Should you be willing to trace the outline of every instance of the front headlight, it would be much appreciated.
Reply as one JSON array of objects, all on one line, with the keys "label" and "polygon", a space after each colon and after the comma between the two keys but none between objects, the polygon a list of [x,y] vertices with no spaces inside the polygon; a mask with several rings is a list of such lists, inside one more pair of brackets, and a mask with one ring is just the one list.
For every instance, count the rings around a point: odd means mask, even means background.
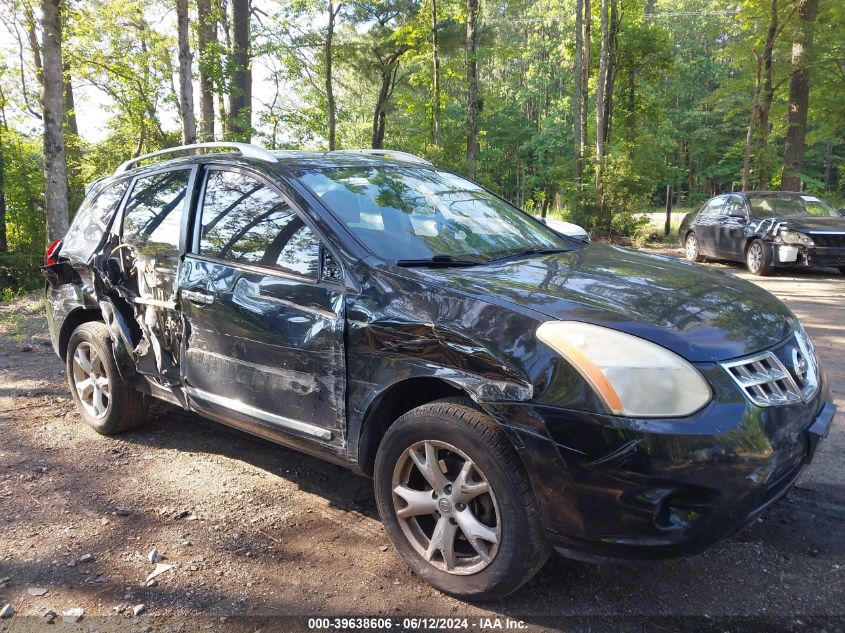
[{"label": "front headlight", "polygon": [[814,244],[812,239],[807,235],[798,231],[786,230],[781,230],[779,234],[780,241],[785,244],[794,245],[813,246]]},{"label": "front headlight", "polygon": [[612,414],[636,417],[684,417],[702,408],[711,398],[711,390],[702,375],[688,362],[669,350],[640,338],[604,327],[573,321],[549,321],[540,325],[536,332],[538,338],[560,354],[574,366],[595,390]]}]

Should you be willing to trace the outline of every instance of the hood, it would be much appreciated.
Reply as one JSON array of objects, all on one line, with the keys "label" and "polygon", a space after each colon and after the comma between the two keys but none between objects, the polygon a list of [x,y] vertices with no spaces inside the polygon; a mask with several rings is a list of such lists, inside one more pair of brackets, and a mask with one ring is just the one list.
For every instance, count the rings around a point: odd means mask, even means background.
[{"label": "hood", "polygon": [[623,331],[657,343],[694,362],[720,361],[753,353],[783,341],[795,328],[794,317],[786,306],[772,295],[752,284],[728,274],[691,264],[673,257],[645,254],[628,249],[600,244],[590,244],[571,252],[528,257],[466,268],[413,269],[417,273],[440,285],[480,300],[495,303],[505,302],[544,315],[550,319],[583,321]]},{"label": "hood", "polygon": [[784,216],[774,219],[775,224],[781,223],[781,228],[786,228],[806,233],[810,233],[816,231],[832,231],[845,233],[845,217],[827,217],[805,216]]}]

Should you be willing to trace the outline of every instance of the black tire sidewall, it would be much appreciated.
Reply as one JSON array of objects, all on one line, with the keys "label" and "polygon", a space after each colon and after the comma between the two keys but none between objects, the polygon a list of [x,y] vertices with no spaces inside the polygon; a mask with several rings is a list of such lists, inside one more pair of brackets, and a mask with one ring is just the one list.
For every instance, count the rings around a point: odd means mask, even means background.
[{"label": "black tire sidewall", "polygon": [[[99,433],[109,433],[119,423],[120,411],[116,396],[118,389],[117,381],[118,377],[111,350],[104,345],[84,324],[77,328],[72,334],[69,341],[66,356],[66,370],[69,387],[78,412],[85,423]],[[73,357],[78,346],[82,341],[92,346],[100,357],[109,383],[109,396],[106,415],[101,418],[92,417],[85,409],[80,399],[74,383],[73,374]]]},{"label": "black tire sidewall", "polygon": [[[490,599],[506,595],[519,586],[510,587],[514,579],[522,579],[528,557],[524,555],[524,539],[528,538],[530,532],[527,515],[515,475],[502,468],[500,459],[481,434],[474,432],[461,422],[448,416],[426,413],[402,419],[390,428],[380,446],[375,469],[375,490],[378,509],[389,536],[402,557],[417,575],[444,592],[470,599]],[[392,477],[395,464],[406,448],[423,440],[445,441],[461,450],[477,464],[489,482],[495,495],[501,522],[501,541],[494,561],[481,571],[471,575],[454,575],[436,568],[423,558],[407,540],[396,516],[392,497]]]}]

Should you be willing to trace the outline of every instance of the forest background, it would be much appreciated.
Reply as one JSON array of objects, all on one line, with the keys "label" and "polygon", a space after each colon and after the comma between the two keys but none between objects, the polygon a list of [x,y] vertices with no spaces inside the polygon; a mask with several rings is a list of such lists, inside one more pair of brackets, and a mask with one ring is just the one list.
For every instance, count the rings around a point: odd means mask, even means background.
[{"label": "forest background", "polygon": [[804,190],[822,195],[839,207],[845,196],[845,3],[840,0],[305,0],[40,0],[0,0],[0,287],[6,294],[37,285],[45,244],[63,235],[89,184],[132,156],[184,143],[215,140],[252,141],[274,149],[390,148],[418,154],[442,167],[478,180],[530,212],[580,223],[598,237],[646,236],[655,231],[648,214],[669,202],[684,211],[723,191],[757,189]]}]

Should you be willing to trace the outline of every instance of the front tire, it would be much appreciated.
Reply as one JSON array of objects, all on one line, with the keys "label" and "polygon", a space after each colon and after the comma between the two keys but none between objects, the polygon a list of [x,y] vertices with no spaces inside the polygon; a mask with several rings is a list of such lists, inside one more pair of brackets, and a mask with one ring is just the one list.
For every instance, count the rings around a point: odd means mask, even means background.
[{"label": "front tire", "polygon": [[112,341],[106,326],[98,321],[81,324],[71,335],[66,353],[66,370],[71,393],[79,413],[85,423],[101,435],[110,435],[134,429],[145,420],[148,406],[147,398],[122,380],[115,362],[112,347]]},{"label": "front tire", "polygon": [[688,261],[698,263],[704,261],[704,257],[700,253],[697,240],[695,233],[691,231],[686,236],[684,245],[685,249],[685,256]]},{"label": "front tire", "polygon": [[751,242],[746,251],[746,264],[748,269],[753,275],[760,276],[766,276],[772,273],[773,267],[771,250],[760,240],[758,239]]},{"label": "front tire", "polygon": [[414,572],[441,591],[462,598],[481,601],[501,598],[516,590],[531,578],[547,560],[550,550],[544,538],[528,477],[510,443],[495,427],[495,423],[468,400],[448,399],[422,405],[401,416],[388,430],[380,445],[375,464],[375,493],[380,516],[396,549]]}]

